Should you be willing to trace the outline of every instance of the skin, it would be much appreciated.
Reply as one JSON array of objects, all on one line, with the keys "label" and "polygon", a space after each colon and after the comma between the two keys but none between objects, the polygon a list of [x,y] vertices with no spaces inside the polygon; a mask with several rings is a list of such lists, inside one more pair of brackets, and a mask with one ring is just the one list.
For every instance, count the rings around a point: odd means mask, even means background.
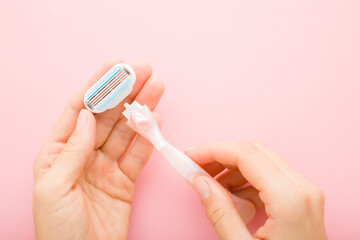
[{"label": "skin", "polygon": [[[121,117],[124,102],[131,102],[136,99],[139,103],[148,105],[150,109],[154,109],[158,103],[164,91],[164,83],[157,78],[151,77],[152,71],[150,64],[139,62],[132,66],[138,78],[132,92],[123,102],[113,109],[95,115],[84,109],[83,97],[87,89],[113,66],[123,61],[115,59],[107,63],[97,71],[83,89],[71,99],[65,108],[48,139],[40,151],[34,162],[34,181],[33,210],[36,239],[127,239],[131,206],[134,194],[135,182],[154,148],[146,139],[136,135],[126,124],[126,120]],[[121,157],[122,161],[117,163]]]},{"label": "skin", "polygon": [[[121,117],[124,102],[136,100],[141,104],[147,104],[152,111],[158,103],[164,91],[164,85],[162,81],[151,76],[152,71],[150,65],[143,63],[137,63],[132,66],[137,76],[137,81],[131,94],[114,109],[95,115],[84,109],[83,97],[87,89],[114,65],[121,62],[119,58],[110,61],[98,70],[82,90],[72,98],[61,115],[48,139],[40,151],[34,162],[34,181],[33,210],[36,239],[127,239],[130,214],[136,180],[147,161],[153,149],[152,145],[144,138],[135,134],[126,124],[126,120]],[[295,239],[320,240],[327,239],[324,223],[324,196],[321,190],[293,170],[274,152],[261,143],[247,142],[208,142],[185,153],[200,165],[213,177],[199,176],[194,180],[194,188],[200,194],[208,216],[220,239]],[[269,218],[264,225],[252,236],[244,223],[252,217],[251,211],[244,209],[241,217],[228,191],[250,203],[251,208],[264,208]]]},{"label": "skin", "polygon": [[[194,187],[200,194],[208,216],[220,239],[262,239],[323,240],[327,239],[324,223],[324,196],[321,190],[289,167],[282,158],[263,144],[255,142],[208,142],[187,152],[187,155],[199,164],[213,177],[199,176],[194,181]],[[250,233],[236,209],[234,204],[225,188],[239,197],[250,200],[258,208],[265,208],[268,218],[264,225],[258,229],[254,235]],[[240,189],[245,184],[251,184]]]}]

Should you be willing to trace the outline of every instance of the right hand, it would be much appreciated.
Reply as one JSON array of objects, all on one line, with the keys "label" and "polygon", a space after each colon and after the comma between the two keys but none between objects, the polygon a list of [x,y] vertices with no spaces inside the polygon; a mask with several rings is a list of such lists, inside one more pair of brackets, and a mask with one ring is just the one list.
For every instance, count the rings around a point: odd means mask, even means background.
[{"label": "right hand", "polygon": [[[220,239],[254,239],[319,240],[327,239],[324,223],[324,196],[321,190],[289,167],[282,158],[262,144],[250,142],[208,142],[185,153],[200,165],[212,176],[217,176],[216,180],[206,176],[199,176],[194,181],[194,186],[201,196],[206,209],[207,215],[213,225]],[[258,208],[265,208],[268,218],[264,225],[252,236],[237,211],[228,191],[224,187],[240,197],[250,200]],[[251,186],[238,190],[238,188],[249,182]]]}]

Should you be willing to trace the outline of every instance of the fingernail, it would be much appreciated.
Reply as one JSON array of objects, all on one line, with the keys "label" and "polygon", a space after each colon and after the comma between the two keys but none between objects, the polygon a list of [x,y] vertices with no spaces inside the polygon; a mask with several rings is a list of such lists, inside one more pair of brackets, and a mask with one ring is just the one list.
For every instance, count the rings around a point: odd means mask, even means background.
[{"label": "fingernail", "polygon": [[209,185],[206,182],[202,177],[197,177],[194,181],[194,187],[196,191],[200,194],[202,200],[204,201],[209,197],[210,193]]},{"label": "fingernail", "polygon": [[87,115],[85,111],[87,110],[81,110],[78,117],[76,126],[76,130],[80,130],[83,129],[83,128],[85,125],[87,121]]},{"label": "fingernail", "polygon": [[195,147],[191,147],[189,148],[184,152],[186,153],[192,151],[194,148],[195,150]]},{"label": "fingernail", "polygon": [[143,114],[144,113],[138,112],[136,112],[130,115],[130,119],[131,123],[135,129],[136,130],[140,132],[142,132],[146,130],[150,125],[151,127],[151,122],[148,117]]}]

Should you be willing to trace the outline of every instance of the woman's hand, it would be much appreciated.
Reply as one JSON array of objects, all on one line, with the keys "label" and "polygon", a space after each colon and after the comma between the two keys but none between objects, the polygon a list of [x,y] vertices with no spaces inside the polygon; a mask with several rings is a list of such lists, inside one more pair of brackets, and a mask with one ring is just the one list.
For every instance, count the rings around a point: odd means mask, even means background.
[{"label": "woman's hand", "polygon": [[[87,89],[113,66],[122,60],[113,60],[103,66],[91,79],[88,83],[67,105],[49,138],[42,148],[34,163],[34,174],[35,182],[34,186],[33,209],[36,239],[126,239],[128,232],[129,220],[134,190],[134,183],[143,168],[153,149],[151,144],[141,136],[137,136],[126,124],[126,119],[121,118],[124,108],[122,103],[113,109],[95,115],[84,109],[83,97]],[[164,90],[163,82],[156,78],[150,77],[152,72],[150,65],[143,63],[138,63],[133,65],[137,78],[133,91],[123,102],[130,102],[136,99],[140,104],[146,104],[153,110],[158,103]],[[121,157],[122,161],[117,163]]]},{"label": "woman's hand", "polygon": [[[275,153],[262,144],[245,142],[238,143],[226,142],[209,142],[189,151],[186,154],[203,167],[211,176],[216,176],[217,181],[209,177],[200,176],[195,179],[194,186],[201,196],[209,218],[215,229],[220,239],[254,239],[319,240],[327,239],[324,223],[324,196],[321,190],[293,170]],[[229,190],[238,196],[250,200],[258,208],[265,208],[268,218],[265,224],[252,236],[237,211],[227,191],[223,187]],[[249,182],[252,185],[239,190],[239,187]]]}]

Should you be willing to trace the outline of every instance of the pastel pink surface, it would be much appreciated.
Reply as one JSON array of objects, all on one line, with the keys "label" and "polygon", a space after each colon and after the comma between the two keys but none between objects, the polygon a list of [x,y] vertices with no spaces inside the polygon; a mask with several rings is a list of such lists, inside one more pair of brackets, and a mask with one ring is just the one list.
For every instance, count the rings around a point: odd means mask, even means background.
[{"label": "pastel pink surface", "polygon": [[[360,0],[321,1],[195,1],[191,0],[173,1],[158,0],[154,1],[51,1],[5,1],[0,8],[0,42],[1,110],[0,127],[1,131],[0,218],[0,235],[2,239],[33,239],[33,229],[31,209],[32,187],[32,161],[46,138],[65,104],[105,59],[120,55],[128,64],[141,59],[152,63],[155,75],[159,76],[166,82],[166,92],[157,111],[161,114],[163,133],[168,140],[183,150],[209,140],[258,140],[264,142],[283,156],[291,166],[323,189],[326,195],[326,225],[330,239],[356,239],[360,234],[360,192],[360,96]],[[217,239],[197,195],[171,168],[159,154],[154,153],[138,182],[132,215],[129,239]],[[260,223],[259,219],[252,224],[253,229]]]}]

